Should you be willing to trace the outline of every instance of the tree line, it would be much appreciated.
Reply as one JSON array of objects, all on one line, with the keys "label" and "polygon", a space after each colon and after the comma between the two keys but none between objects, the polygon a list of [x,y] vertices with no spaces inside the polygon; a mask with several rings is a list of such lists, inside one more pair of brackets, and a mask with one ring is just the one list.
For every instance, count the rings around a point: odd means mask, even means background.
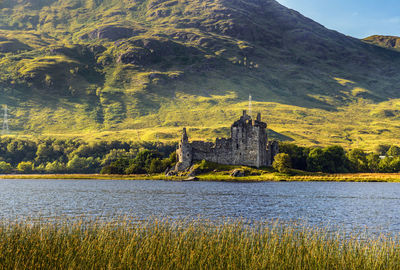
[{"label": "tree line", "polygon": [[347,151],[342,147],[336,145],[323,148],[303,147],[288,143],[280,143],[280,153],[276,158],[274,166],[277,170],[284,172],[291,168],[305,171],[314,172],[337,173],[359,173],[363,172],[368,173],[391,173],[400,171],[400,147],[395,145],[378,145],[374,152],[367,152],[358,148]]},{"label": "tree line", "polygon": [[[111,141],[87,142],[77,139],[49,139],[34,140],[6,137],[0,137],[0,174],[17,173],[94,173],[115,174],[133,174],[160,173],[173,168],[176,162],[176,144],[172,143]],[[279,171],[284,172],[291,169],[314,172],[338,173],[374,172],[391,173],[400,171],[400,147],[393,145],[379,145],[374,152],[367,152],[361,149],[354,149],[347,151],[342,147],[336,145],[323,148],[315,147],[303,147],[290,143],[280,142],[280,154],[275,158],[274,167]]]},{"label": "tree line", "polygon": [[[139,142],[107,141],[93,142],[89,143],[78,139],[51,139],[33,140],[5,137],[0,138],[0,174],[17,173],[98,173],[102,170],[112,173],[121,172],[114,168],[121,165],[119,163],[126,162],[129,166],[130,170],[123,173],[141,173],[160,171],[164,165],[169,165],[168,162],[161,163],[163,159],[169,159],[171,153],[175,153],[176,148],[176,144],[167,144],[156,142]],[[134,161],[141,166],[134,167],[132,161]]]}]

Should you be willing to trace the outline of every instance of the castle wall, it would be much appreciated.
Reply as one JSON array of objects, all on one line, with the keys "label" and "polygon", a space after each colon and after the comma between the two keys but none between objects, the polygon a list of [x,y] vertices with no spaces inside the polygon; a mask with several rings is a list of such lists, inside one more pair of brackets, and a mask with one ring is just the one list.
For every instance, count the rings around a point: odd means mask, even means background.
[{"label": "castle wall", "polygon": [[221,164],[232,164],[232,144],[231,139],[221,138],[223,139],[217,139],[215,144],[213,143],[199,141],[195,141],[191,143],[193,155],[193,160],[199,161],[201,160],[205,160]]},{"label": "castle wall", "polygon": [[227,139],[225,138],[217,139],[215,143],[200,141],[196,141],[189,143],[185,128],[183,133],[181,142],[177,151],[179,161],[176,168],[178,170],[184,170],[190,167],[193,161],[205,160],[221,164],[234,165],[243,165],[255,167],[270,166],[274,157],[278,152],[278,146],[276,142],[268,143],[266,131],[267,124],[262,122],[260,114],[258,114],[256,120],[253,121],[251,117],[244,112],[240,119],[231,126],[231,138]]},{"label": "castle wall", "polygon": [[233,145],[234,165],[244,165],[256,167],[268,166],[267,142],[266,125],[265,123],[261,122],[259,114],[256,121],[252,121],[251,117],[245,114],[241,118],[241,119],[233,124],[231,128],[231,136],[233,141]]},{"label": "castle wall", "polygon": [[267,149],[268,159],[268,164],[271,165],[272,165],[273,161],[274,161],[274,157],[279,153],[279,145],[277,141],[271,141],[269,142],[268,143]]}]

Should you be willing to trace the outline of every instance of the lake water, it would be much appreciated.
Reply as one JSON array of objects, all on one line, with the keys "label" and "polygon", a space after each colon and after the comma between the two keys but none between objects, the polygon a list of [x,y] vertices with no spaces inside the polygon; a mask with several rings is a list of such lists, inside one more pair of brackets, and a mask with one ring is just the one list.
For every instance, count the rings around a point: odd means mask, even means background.
[{"label": "lake water", "polygon": [[287,182],[236,183],[208,182],[127,181],[123,180],[0,180],[0,219],[10,220],[41,217],[48,218],[56,218],[61,216],[74,217],[78,216],[110,219],[123,215],[144,219],[152,217],[166,217],[174,219],[189,218],[204,218],[218,220],[222,218],[243,218],[253,220],[267,220],[278,219],[283,222],[299,221],[316,226],[334,226],[347,230],[355,230],[367,228],[373,232],[400,233],[400,183],[361,183]]}]

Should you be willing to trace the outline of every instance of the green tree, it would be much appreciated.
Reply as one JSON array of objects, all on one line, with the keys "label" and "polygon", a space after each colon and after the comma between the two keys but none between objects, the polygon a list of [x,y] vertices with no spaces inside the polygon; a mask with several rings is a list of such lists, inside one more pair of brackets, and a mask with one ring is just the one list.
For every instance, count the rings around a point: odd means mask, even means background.
[{"label": "green tree", "polygon": [[372,153],[367,156],[367,158],[368,168],[370,172],[375,172],[373,173],[379,172],[379,164],[381,160],[379,155],[377,154]]},{"label": "green tree", "polygon": [[7,161],[10,160],[10,163],[15,165],[16,164],[20,163],[22,161],[30,161],[35,159],[37,149],[36,145],[37,144],[31,141],[16,139],[11,139],[7,145],[6,149],[5,158]]},{"label": "green tree", "polygon": [[128,174],[141,174],[146,173],[146,172],[145,168],[140,165],[141,164],[135,163],[131,163],[127,169],[126,167],[125,173]]},{"label": "green tree", "polygon": [[139,164],[139,165],[147,170],[149,169],[151,161],[156,158],[161,158],[161,154],[156,151],[150,150],[143,150],[139,152],[134,160],[134,163]]},{"label": "green tree", "polygon": [[13,168],[12,168],[11,164],[8,163],[4,161],[0,161],[0,173],[3,174],[7,174],[11,173]]},{"label": "green tree", "polygon": [[175,151],[171,153],[168,158],[166,158],[162,160],[164,170],[165,172],[165,169],[169,168],[174,167],[177,161],[177,156]]},{"label": "green tree", "polygon": [[127,173],[126,171],[130,165],[130,161],[129,159],[125,157],[122,157],[117,160],[113,162],[109,165],[104,166],[101,171],[102,174],[123,174]]},{"label": "green tree", "polygon": [[347,153],[347,157],[350,163],[350,165],[351,171],[356,172],[367,172],[368,170],[368,162],[366,153],[363,150],[359,149],[354,149]]},{"label": "green tree", "polygon": [[349,164],[348,159],[347,159],[345,150],[340,146],[334,145],[336,146],[330,146],[326,148],[324,148],[324,152],[326,156],[326,160],[330,161],[329,162],[329,167],[325,168],[325,172],[336,173],[344,172],[348,172],[348,168]]},{"label": "green tree", "polygon": [[22,173],[32,173],[34,168],[34,164],[30,161],[25,161],[27,162],[22,161],[24,162],[20,162],[17,166],[17,170]]},{"label": "green tree", "polygon": [[66,171],[66,165],[64,163],[57,161],[53,161],[55,162],[48,162],[45,167],[44,170],[49,173],[61,173]]},{"label": "green tree", "polygon": [[298,146],[294,144],[284,142],[279,144],[279,152],[281,153],[285,153],[289,155],[291,159],[292,168],[302,170],[307,170],[307,158],[309,154],[310,150],[309,148],[301,147]]},{"label": "green tree", "polygon": [[320,148],[315,148],[311,150],[307,159],[307,169],[308,171],[317,172],[322,172],[327,162],[325,159],[324,151]]},{"label": "green tree", "polygon": [[166,168],[162,162],[159,158],[156,158],[151,161],[148,172],[151,173],[160,173],[164,171],[165,171]]},{"label": "green tree", "polygon": [[133,151],[131,151],[127,152],[126,150],[122,149],[111,149],[109,153],[104,156],[101,162],[102,167],[103,166],[107,166],[121,158],[129,159],[133,159],[135,156]]},{"label": "green tree", "polygon": [[291,159],[289,155],[285,153],[280,153],[276,155],[274,159],[273,166],[274,169],[281,173],[287,173],[290,171],[291,165]]},{"label": "green tree", "polygon": [[400,170],[400,157],[386,157],[380,161],[379,166],[379,171],[385,173],[390,173],[399,172]]},{"label": "green tree", "polygon": [[307,159],[307,167],[309,171],[318,171],[331,173],[348,172],[349,163],[344,150],[341,146],[330,146],[323,149],[317,148],[311,150]]},{"label": "green tree", "polygon": [[385,173],[389,173],[392,172],[391,163],[394,158],[392,157],[386,157],[382,159],[381,160],[379,163],[379,172]]},{"label": "green tree", "polygon": [[145,173],[150,171],[150,166],[153,159],[161,158],[161,154],[156,151],[150,150],[143,150],[139,152],[135,158],[135,159],[131,160],[129,167],[124,171],[128,174],[138,174]]},{"label": "green tree", "polygon": [[60,153],[54,151],[53,145],[52,144],[47,142],[48,143],[43,143],[38,145],[36,153],[36,162],[43,163],[45,163],[53,161],[60,157]]},{"label": "green tree", "polygon": [[396,172],[394,173],[400,172],[400,157],[398,156],[394,158],[393,158],[390,163],[390,168],[391,172]]},{"label": "green tree", "polygon": [[95,159],[91,157],[87,158],[83,158],[76,156],[74,156],[67,164],[67,170],[74,173],[91,173],[96,172],[96,171],[99,167],[100,160],[99,159]]},{"label": "green tree", "polygon": [[390,147],[386,154],[387,156],[391,157],[395,157],[400,156],[400,147],[394,145]]}]

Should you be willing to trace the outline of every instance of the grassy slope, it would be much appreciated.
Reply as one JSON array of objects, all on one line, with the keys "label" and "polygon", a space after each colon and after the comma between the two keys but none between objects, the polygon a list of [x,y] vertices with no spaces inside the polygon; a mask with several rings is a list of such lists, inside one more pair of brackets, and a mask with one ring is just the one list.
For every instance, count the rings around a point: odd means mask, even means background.
[{"label": "grassy slope", "polygon": [[230,123],[247,107],[246,100],[250,92],[255,100],[254,111],[261,111],[276,138],[295,140],[298,144],[311,145],[341,144],[347,147],[360,147],[371,149],[377,143],[396,143],[398,131],[400,96],[395,86],[400,79],[396,71],[400,66],[400,54],[364,43],[329,30],[270,0],[232,1],[160,1],[70,0],[66,1],[46,0],[3,0],[0,12],[0,103],[7,103],[10,109],[12,130],[16,134],[36,135],[77,136],[87,139],[176,140],[180,129],[186,125],[192,138],[212,138],[228,135]]}]

